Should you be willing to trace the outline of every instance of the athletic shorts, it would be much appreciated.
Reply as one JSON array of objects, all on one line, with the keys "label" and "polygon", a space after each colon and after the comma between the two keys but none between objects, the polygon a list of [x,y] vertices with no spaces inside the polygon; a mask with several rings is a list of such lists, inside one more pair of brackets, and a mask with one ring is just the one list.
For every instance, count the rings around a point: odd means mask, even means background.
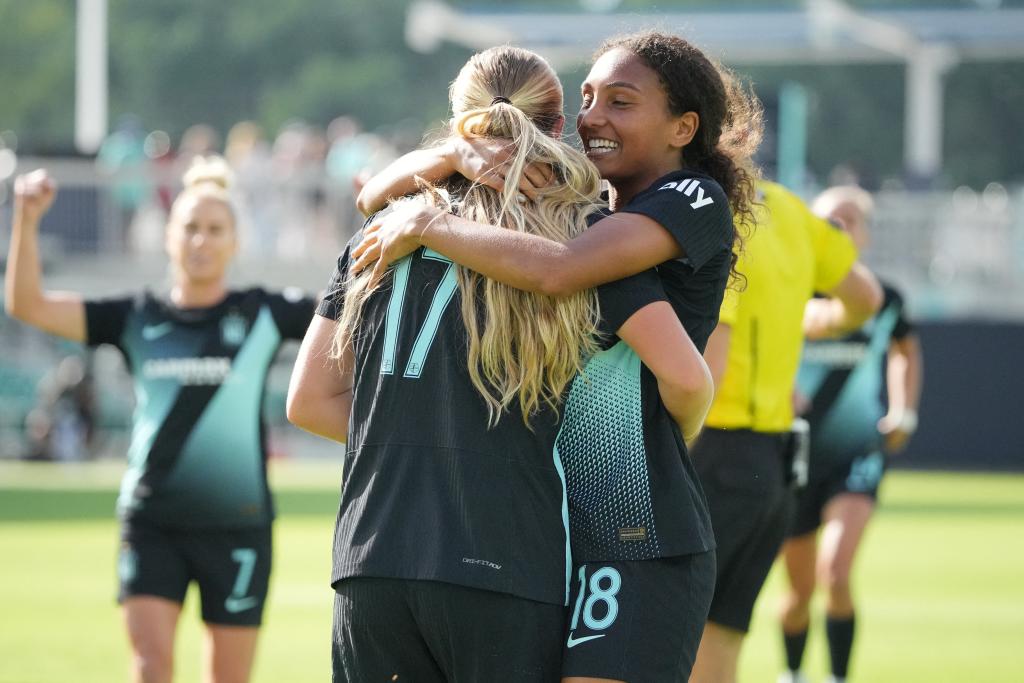
[{"label": "athletic shorts", "polygon": [[691,452],[693,460],[707,498],[717,545],[717,578],[708,621],[742,632],[747,632],[756,599],[790,527],[794,502],[787,480],[789,433],[761,433],[748,430],[728,430],[706,429]]},{"label": "athletic shorts", "polygon": [[576,566],[571,595],[569,620],[563,653],[562,676],[605,678],[633,683],[687,683],[708,614],[715,578],[715,552],[709,551],[699,554],[639,561],[595,562]]},{"label": "athletic shorts", "polygon": [[119,587],[118,602],[134,596],[157,596],[183,604],[189,583],[195,581],[199,587],[203,620],[209,624],[251,626],[260,625],[268,589],[272,552],[272,535],[270,526],[247,529],[209,530],[189,530],[169,529],[137,520],[122,524],[118,567]]},{"label": "athletic shorts", "polygon": [[[822,524],[822,511],[832,499],[841,494],[850,493],[865,495],[875,502],[881,481],[887,466],[887,459],[881,451],[876,450],[856,457],[837,460],[815,454],[812,451],[809,484],[797,493],[795,517],[789,535],[793,537],[805,535],[814,531]],[[816,456],[822,464],[815,470]]]},{"label": "athletic shorts", "polygon": [[434,581],[359,577],[340,580],[335,585],[332,655],[334,683],[403,683],[558,683],[566,607],[534,601],[508,594]]}]

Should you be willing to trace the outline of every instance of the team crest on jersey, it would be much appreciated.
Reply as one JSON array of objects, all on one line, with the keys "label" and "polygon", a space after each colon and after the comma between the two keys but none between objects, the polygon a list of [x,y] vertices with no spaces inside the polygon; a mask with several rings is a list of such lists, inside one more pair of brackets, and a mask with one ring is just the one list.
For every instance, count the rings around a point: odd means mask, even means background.
[{"label": "team crest on jersey", "polygon": [[243,343],[248,332],[248,323],[245,317],[237,312],[231,312],[221,320],[220,326],[222,342],[227,346],[239,346]]},{"label": "team crest on jersey", "polygon": [[699,180],[691,178],[682,181],[678,183],[672,182],[667,183],[660,187],[658,191],[671,189],[684,194],[685,196],[694,198],[690,205],[694,210],[715,202],[711,196],[705,196],[705,192]]}]

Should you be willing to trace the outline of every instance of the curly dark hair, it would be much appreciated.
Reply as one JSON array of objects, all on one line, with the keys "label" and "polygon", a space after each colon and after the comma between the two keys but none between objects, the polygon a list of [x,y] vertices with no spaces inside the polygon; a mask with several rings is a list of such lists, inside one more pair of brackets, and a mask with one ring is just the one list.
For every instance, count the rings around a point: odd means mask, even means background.
[{"label": "curly dark hair", "polygon": [[[702,172],[714,179],[720,184],[729,200],[736,225],[753,226],[755,222],[756,181],[760,175],[751,158],[762,140],[763,131],[763,110],[760,102],[748,86],[732,72],[711,59],[695,46],[681,37],[655,31],[612,37],[604,42],[595,53],[594,60],[612,50],[622,48],[634,53],[657,74],[667,96],[670,113],[675,116],[692,111],[698,113],[699,125],[694,138],[682,151],[682,166]],[[736,232],[736,252],[742,249],[743,236]]]}]

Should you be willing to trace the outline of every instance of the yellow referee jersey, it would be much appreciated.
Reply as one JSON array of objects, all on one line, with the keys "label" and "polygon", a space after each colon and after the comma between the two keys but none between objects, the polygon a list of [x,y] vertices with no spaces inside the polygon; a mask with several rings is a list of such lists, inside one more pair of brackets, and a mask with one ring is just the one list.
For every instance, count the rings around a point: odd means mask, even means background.
[{"label": "yellow referee jersey", "polygon": [[726,370],[706,422],[707,427],[723,429],[747,428],[762,432],[789,431],[793,418],[791,398],[803,342],[802,323],[805,303],[817,292],[829,292],[845,278],[857,258],[856,250],[849,236],[826,221],[815,216],[799,198],[778,184],[762,181],[758,186],[762,206],[756,207],[757,225],[750,235],[737,267],[746,278],[746,288],[741,292],[728,289],[720,311],[720,323],[732,326]]}]

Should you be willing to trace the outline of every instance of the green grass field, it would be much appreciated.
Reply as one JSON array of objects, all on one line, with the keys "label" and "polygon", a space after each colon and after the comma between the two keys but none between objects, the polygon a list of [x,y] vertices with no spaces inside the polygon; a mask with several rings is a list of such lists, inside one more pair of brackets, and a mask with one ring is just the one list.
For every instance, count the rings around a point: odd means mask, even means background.
[{"label": "green grass field", "polygon": [[[867,536],[858,566],[857,587],[861,605],[852,681],[875,683],[1024,682],[1024,476],[909,473],[895,472],[884,483],[883,504]],[[114,605],[116,526],[111,514],[120,467],[113,465],[54,466],[0,463],[0,683],[106,683],[126,679],[128,655],[119,612]],[[255,676],[256,683],[329,681],[331,591],[328,586],[331,537],[340,471],[329,464],[275,462],[272,471],[280,515],[277,523],[275,569]],[[775,572],[759,604],[741,666],[741,683],[774,682],[782,659],[773,614],[782,578]],[[190,593],[178,638],[177,681],[198,681],[201,633],[195,595]],[[815,631],[809,646],[808,668],[813,680],[821,680],[827,670],[823,636]]]}]

